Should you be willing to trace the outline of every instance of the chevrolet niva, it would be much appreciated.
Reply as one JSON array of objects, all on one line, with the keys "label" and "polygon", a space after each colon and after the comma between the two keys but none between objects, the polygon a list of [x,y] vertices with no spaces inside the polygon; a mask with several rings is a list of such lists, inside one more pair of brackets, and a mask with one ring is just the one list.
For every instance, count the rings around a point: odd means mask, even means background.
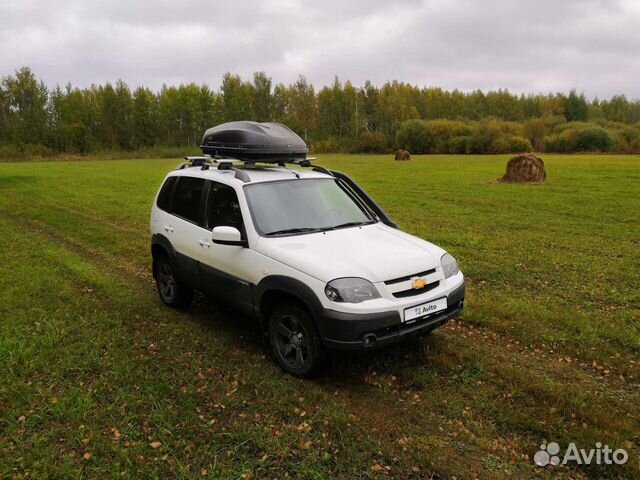
[{"label": "chevrolet niva", "polygon": [[454,257],[435,245],[399,230],[383,209],[355,182],[343,173],[312,165],[303,140],[283,125],[275,123],[232,122],[207,130],[202,147],[205,157],[187,157],[187,162],[167,175],[154,201],[150,221],[153,273],[161,301],[174,308],[187,308],[196,289],[257,319],[279,364],[285,371],[302,378],[318,374],[328,367],[333,349],[366,349],[394,343],[411,334],[426,334],[459,314],[464,306],[465,280]]}]

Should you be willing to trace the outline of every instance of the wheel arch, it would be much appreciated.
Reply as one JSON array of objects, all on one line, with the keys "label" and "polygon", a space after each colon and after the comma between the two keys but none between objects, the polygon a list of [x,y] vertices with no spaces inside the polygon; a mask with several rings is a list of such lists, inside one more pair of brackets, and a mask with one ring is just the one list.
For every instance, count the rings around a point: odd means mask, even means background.
[{"label": "wheel arch", "polygon": [[301,281],[290,277],[277,275],[274,275],[263,278],[258,284],[255,289],[254,312],[256,317],[264,326],[275,306],[282,302],[291,301],[297,303],[306,309],[309,313],[317,328],[319,327],[318,322],[319,315],[323,307],[316,295],[310,287]]},{"label": "wheel arch", "polygon": [[[168,256],[172,263],[175,259],[176,253],[170,241],[164,236],[160,234],[154,234],[152,237],[150,250],[151,250],[152,261],[153,263],[152,267],[155,266],[155,261],[160,257],[164,255]],[[155,268],[152,268],[153,274],[155,279]]]}]

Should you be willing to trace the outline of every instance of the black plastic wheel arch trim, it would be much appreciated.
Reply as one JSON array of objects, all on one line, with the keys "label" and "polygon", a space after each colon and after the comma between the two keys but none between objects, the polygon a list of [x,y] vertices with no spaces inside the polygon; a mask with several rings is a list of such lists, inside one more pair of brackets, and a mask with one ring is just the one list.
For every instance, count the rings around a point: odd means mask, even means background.
[{"label": "black plastic wheel arch trim", "polygon": [[289,295],[303,303],[308,310],[321,334],[323,333],[322,328],[318,321],[318,313],[323,311],[323,306],[312,289],[307,285],[301,281],[294,278],[282,275],[269,275],[261,280],[256,286],[254,290],[254,310],[256,318],[263,318],[265,312],[261,312],[261,308],[264,295],[271,292]]},{"label": "black plastic wheel arch trim", "polygon": [[161,234],[156,233],[152,235],[151,244],[151,251],[153,257],[153,250],[156,245],[160,247],[166,252],[172,262],[175,260],[176,252],[173,246],[167,237]]}]

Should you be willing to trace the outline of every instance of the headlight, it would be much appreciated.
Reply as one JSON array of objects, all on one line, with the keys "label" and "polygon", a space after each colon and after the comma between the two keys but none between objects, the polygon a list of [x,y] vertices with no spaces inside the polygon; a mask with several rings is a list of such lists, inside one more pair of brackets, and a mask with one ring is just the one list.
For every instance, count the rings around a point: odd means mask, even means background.
[{"label": "headlight", "polygon": [[325,288],[325,295],[331,300],[336,302],[353,303],[358,303],[372,299],[380,298],[380,294],[372,283],[365,279],[361,278],[339,278],[328,283]]},{"label": "headlight", "polygon": [[446,279],[455,275],[460,271],[456,260],[453,256],[446,252],[441,258],[441,263],[443,268],[444,274]]}]

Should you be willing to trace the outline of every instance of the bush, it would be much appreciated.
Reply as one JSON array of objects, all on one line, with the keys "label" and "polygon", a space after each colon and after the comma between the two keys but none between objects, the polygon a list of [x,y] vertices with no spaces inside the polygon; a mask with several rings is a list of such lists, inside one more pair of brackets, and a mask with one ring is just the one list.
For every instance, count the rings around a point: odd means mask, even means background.
[{"label": "bush", "polygon": [[429,147],[429,141],[425,127],[425,121],[419,120],[409,120],[402,123],[396,135],[396,147],[407,150],[414,154],[428,153]]},{"label": "bush", "polygon": [[396,136],[396,142],[398,147],[417,154],[432,153],[445,153],[450,152],[450,139],[456,137],[469,135],[474,131],[471,126],[460,121],[444,120],[434,120],[430,121],[416,120],[409,120],[401,125]]},{"label": "bush", "polygon": [[608,132],[602,128],[598,127],[594,128],[590,128],[577,132],[574,147],[575,151],[586,152],[596,151],[603,152],[607,152],[613,150],[614,146],[614,142]]},{"label": "bush", "polygon": [[355,152],[370,153],[385,153],[388,149],[388,143],[386,135],[381,132],[365,132],[361,134],[360,139],[355,149]]},{"label": "bush", "polygon": [[524,134],[523,129],[523,125],[516,122],[505,121],[492,118],[488,118],[478,123],[478,132],[492,139],[492,140],[502,135],[508,135],[521,136]]},{"label": "bush", "polygon": [[12,144],[5,144],[0,146],[0,159],[5,160],[19,159],[23,156],[18,150],[16,146]]},{"label": "bush", "polygon": [[29,144],[23,145],[21,150],[18,146],[12,144],[0,145],[0,159],[8,161],[15,160],[28,160],[35,158],[49,157],[53,155],[53,151],[45,146],[36,144]]},{"label": "bush", "polygon": [[544,121],[539,118],[535,118],[537,119],[532,119],[526,122],[523,127],[524,136],[529,139],[529,140],[536,151],[544,151],[544,138],[546,134],[546,127]]},{"label": "bush", "polygon": [[313,153],[338,153],[343,151],[342,147],[339,142],[335,137],[329,137],[329,138],[322,140],[317,141],[310,144],[310,151]]},{"label": "bush", "polygon": [[454,154],[466,154],[469,142],[472,137],[469,135],[464,136],[456,136],[449,139],[448,152]]},{"label": "bush", "polygon": [[487,153],[490,143],[490,139],[484,135],[477,133],[467,138],[466,153],[469,154],[482,154]]},{"label": "bush", "polygon": [[578,132],[575,128],[570,128],[563,131],[559,134],[556,134],[545,137],[544,144],[544,151],[548,153],[552,152],[555,153],[570,153],[575,151],[575,142]]},{"label": "bush", "polygon": [[577,121],[572,121],[574,122],[569,122],[558,125],[554,128],[554,132],[560,134],[568,130],[572,130],[579,131],[591,128],[597,128],[598,126],[597,124],[593,123]]},{"label": "bush", "polygon": [[503,136],[496,138],[491,144],[487,153],[499,154],[510,153],[518,153],[531,152],[533,149],[529,140],[525,138],[513,135],[503,135]]}]

